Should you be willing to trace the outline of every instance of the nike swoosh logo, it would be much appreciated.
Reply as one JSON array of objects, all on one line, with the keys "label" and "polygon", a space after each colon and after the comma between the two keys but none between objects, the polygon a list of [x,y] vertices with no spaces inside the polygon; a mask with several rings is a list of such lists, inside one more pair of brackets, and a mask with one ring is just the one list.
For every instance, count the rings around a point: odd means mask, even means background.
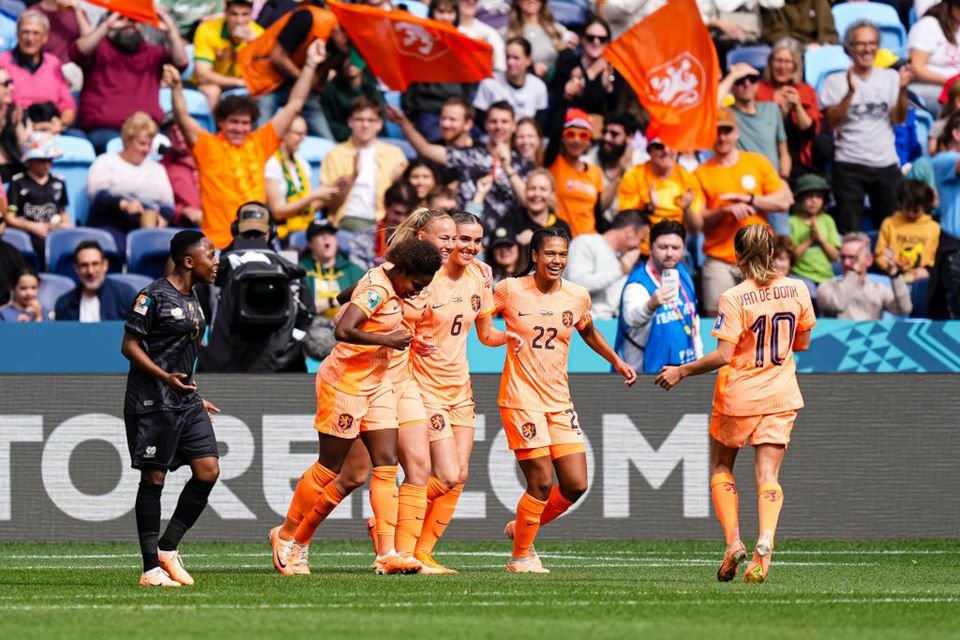
[{"label": "nike swoosh logo", "polygon": [[444,306],[443,304],[435,305],[437,304],[433,305],[432,306],[433,309],[438,309],[443,307]]},{"label": "nike swoosh logo", "polygon": [[519,312],[518,315],[522,317],[532,315],[531,313]]},{"label": "nike swoosh logo", "polygon": [[281,560],[278,552],[275,552],[276,560],[279,566],[283,569],[284,569],[288,566],[281,561]]}]

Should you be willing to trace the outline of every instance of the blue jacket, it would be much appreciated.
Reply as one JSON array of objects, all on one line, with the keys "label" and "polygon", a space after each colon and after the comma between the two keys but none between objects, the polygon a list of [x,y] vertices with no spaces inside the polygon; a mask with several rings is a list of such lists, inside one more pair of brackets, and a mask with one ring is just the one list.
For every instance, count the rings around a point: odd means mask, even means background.
[{"label": "blue jacket", "polygon": [[[100,313],[102,321],[113,320],[126,320],[132,307],[137,292],[131,286],[106,279],[97,294],[100,302]],[[78,286],[58,299],[55,306],[55,319],[59,321],[79,321],[81,288]]]}]

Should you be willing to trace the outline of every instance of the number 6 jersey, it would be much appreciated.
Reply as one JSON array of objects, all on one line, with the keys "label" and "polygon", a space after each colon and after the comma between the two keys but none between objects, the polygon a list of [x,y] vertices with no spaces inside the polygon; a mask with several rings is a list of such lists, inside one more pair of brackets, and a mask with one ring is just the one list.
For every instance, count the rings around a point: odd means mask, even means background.
[{"label": "number 6 jersey", "polygon": [[563,411],[571,406],[568,378],[568,354],[572,332],[587,327],[591,321],[591,299],[587,289],[562,279],[560,290],[546,295],[538,290],[532,275],[519,278],[507,278],[497,285],[494,292],[494,303],[505,319],[506,329],[521,335],[525,344],[517,355],[508,349],[497,403],[502,407],[547,412]]},{"label": "number 6 jersey", "polygon": [[731,362],[718,372],[714,393],[714,410],[728,416],[757,416],[798,409],[804,404],[797,381],[793,345],[796,333],[812,329],[816,323],[808,288],[801,282],[792,278],[778,277],[763,287],[750,279],[722,293],[719,302],[718,313],[712,333],[714,338],[734,343],[736,347]]}]

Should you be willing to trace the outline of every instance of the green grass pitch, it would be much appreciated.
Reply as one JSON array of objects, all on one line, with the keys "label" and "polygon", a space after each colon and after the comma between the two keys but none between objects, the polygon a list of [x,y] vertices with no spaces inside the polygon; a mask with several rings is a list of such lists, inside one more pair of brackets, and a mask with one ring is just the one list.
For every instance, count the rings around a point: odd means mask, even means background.
[{"label": "green grass pitch", "polygon": [[194,588],[148,589],[138,587],[139,557],[135,544],[0,544],[0,630],[3,638],[285,638],[344,639],[365,638],[536,638],[552,640],[563,638],[960,638],[960,541],[823,542],[780,541],[766,585],[716,582],[715,574],[722,550],[718,544],[699,542],[545,542],[540,552],[551,575],[511,575],[503,569],[510,548],[504,543],[443,543],[437,558],[462,572],[454,576],[376,576],[367,568],[373,559],[367,544],[317,542],[311,547],[312,576],[281,577],[273,572],[268,544],[189,543],[180,550],[198,585]]}]

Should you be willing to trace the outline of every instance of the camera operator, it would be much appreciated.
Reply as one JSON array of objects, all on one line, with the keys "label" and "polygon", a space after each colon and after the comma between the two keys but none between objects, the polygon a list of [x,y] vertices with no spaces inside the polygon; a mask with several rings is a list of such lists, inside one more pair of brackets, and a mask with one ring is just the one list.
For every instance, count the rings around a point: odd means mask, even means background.
[{"label": "camera operator", "polygon": [[220,268],[216,283],[219,293],[213,314],[212,330],[207,347],[200,354],[199,369],[214,372],[255,372],[306,371],[301,342],[315,314],[315,305],[309,290],[304,281],[305,271],[279,255],[273,248],[274,227],[269,210],[261,202],[247,202],[238,209],[233,241],[220,257]]}]

